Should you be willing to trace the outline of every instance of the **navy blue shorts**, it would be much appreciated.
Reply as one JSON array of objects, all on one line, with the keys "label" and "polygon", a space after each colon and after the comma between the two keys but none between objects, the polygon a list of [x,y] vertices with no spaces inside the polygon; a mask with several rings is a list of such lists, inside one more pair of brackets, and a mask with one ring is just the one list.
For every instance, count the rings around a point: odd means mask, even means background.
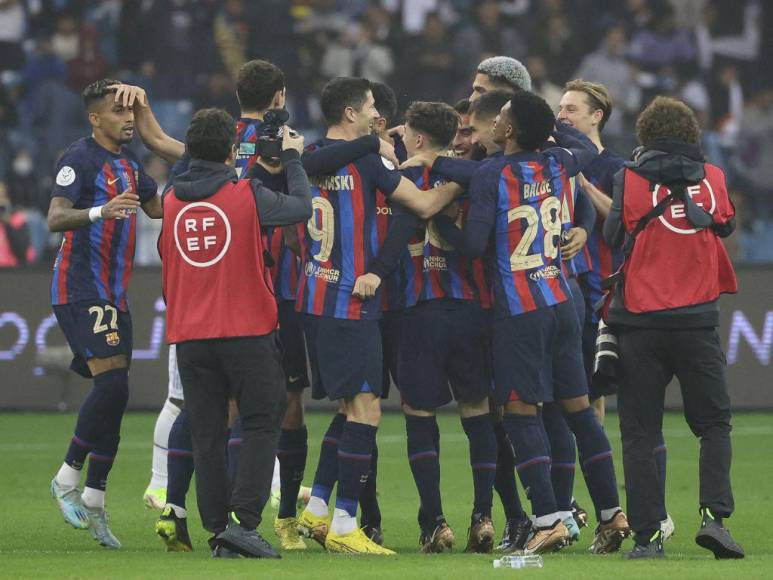
[{"label": "navy blue shorts", "polygon": [[54,313],[74,356],[70,366],[73,371],[86,378],[93,378],[86,362],[93,358],[107,358],[119,355],[126,355],[130,363],[132,354],[132,322],[130,313],[119,310],[114,304],[105,300],[96,299],[53,306]]},{"label": "navy blue shorts", "polygon": [[278,307],[279,330],[278,334],[282,349],[282,365],[286,380],[286,387],[288,391],[301,391],[310,385],[308,376],[306,352],[303,330],[302,315],[295,310],[295,301],[279,300]]},{"label": "navy blue shorts", "polygon": [[306,314],[304,321],[304,331],[308,348],[312,374],[312,398],[317,399],[327,398],[332,401],[343,400],[350,401],[358,394],[368,392],[380,396],[382,391],[382,348],[378,320],[350,320]]},{"label": "navy blue shorts", "polygon": [[571,300],[554,306],[546,307],[523,314],[495,320],[493,341],[494,379],[496,390],[496,403],[502,405],[511,401],[520,401],[531,404],[570,399],[587,394],[587,382],[582,357],[580,324]]},{"label": "navy blue shorts", "polygon": [[473,402],[482,400],[492,394],[489,326],[486,315],[477,302],[464,300],[440,299],[422,302],[404,311],[401,329],[401,339],[398,350],[398,377],[397,384],[404,402],[418,410],[434,410],[454,400],[461,402]]},{"label": "navy blue shorts", "polygon": [[385,399],[388,398],[392,381],[397,382],[397,370],[398,348],[401,338],[401,329],[403,310],[384,311],[379,326],[381,334],[383,355],[382,376],[382,392],[381,397]]},{"label": "navy blue shorts", "polygon": [[584,325],[586,314],[586,309],[585,298],[579,283],[575,277],[569,277],[567,280],[571,295],[570,299],[575,310],[576,315],[581,327]]}]

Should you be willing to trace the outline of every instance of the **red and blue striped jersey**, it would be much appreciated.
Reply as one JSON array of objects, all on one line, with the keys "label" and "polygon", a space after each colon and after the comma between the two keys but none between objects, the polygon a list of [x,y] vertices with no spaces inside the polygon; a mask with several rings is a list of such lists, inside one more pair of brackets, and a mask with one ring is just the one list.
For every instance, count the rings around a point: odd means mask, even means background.
[{"label": "red and blue striped jersey", "polygon": [[566,149],[555,147],[542,152],[521,152],[492,160],[476,172],[470,185],[470,209],[467,221],[483,223],[493,228],[493,265],[494,307],[498,316],[518,315],[564,302],[571,295],[561,267],[560,238],[562,227],[562,201],[570,190],[570,177],[576,175],[579,168],[573,154]]},{"label": "red and blue striped jersey", "polygon": [[[424,301],[445,298],[468,300],[479,300],[484,308],[489,308],[491,304],[488,288],[485,278],[482,258],[470,259],[441,238],[433,221],[429,220],[421,229],[421,237],[413,247],[409,246],[410,255],[417,253],[420,257],[420,278],[414,286],[421,289],[417,300]],[[403,171],[404,176],[414,182],[419,189],[426,190],[442,185],[445,181],[428,168],[410,168]],[[469,208],[469,199],[465,195],[460,199],[463,223],[466,218]]]},{"label": "red and blue striped jersey", "polygon": [[[311,314],[354,320],[380,318],[382,293],[378,292],[373,298],[363,301],[352,295],[356,278],[368,272],[369,263],[377,253],[380,247],[377,219],[377,190],[388,196],[398,187],[401,176],[389,162],[373,152],[342,167],[332,175],[316,176],[310,179],[312,196],[313,214],[305,226],[301,243],[303,250],[303,262],[296,309]],[[309,147],[322,147],[337,142],[326,137]]]},{"label": "red and blue striped jersey", "polygon": [[[575,205],[581,189],[579,183],[575,177],[570,177],[570,186],[569,191],[572,195],[565,195],[562,201],[562,231],[567,232],[575,226]],[[590,254],[586,243],[582,250],[575,256],[571,259],[562,262],[562,266],[564,271],[564,275],[568,277],[575,277],[590,271]]]},{"label": "red and blue striped jersey", "polygon": [[300,258],[285,244],[283,231],[283,227],[263,227],[264,247],[268,250],[274,262],[270,269],[276,296],[278,300],[295,301],[297,295]]},{"label": "red and blue striped jersey", "polygon": [[[425,232],[423,226],[416,228],[401,256],[397,265],[382,282],[382,311],[388,311],[401,310],[413,306],[418,302],[422,283],[422,267],[423,257],[422,250]],[[398,204],[389,204],[388,199],[379,191],[377,197],[377,224],[379,235],[380,248],[384,244],[394,216],[409,211]]]},{"label": "red and blue striped jersey", "polygon": [[237,153],[235,163],[236,172],[239,178],[245,178],[257,159],[256,150],[256,141],[263,121],[259,119],[241,118],[236,122],[237,144]]},{"label": "red and blue striped jersey", "polygon": [[[591,269],[584,278],[582,288],[588,299],[588,303],[592,305],[597,303],[603,295],[602,282],[619,268],[623,260],[621,249],[610,249],[604,241],[602,232],[604,219],[599,214],[595,227],[589,236],[586,246],[590,257]],[[583,170],[583,175],[595,186],[610,197],[613,195],[613,176],[622,169],[624,164],[624,159],[605,149]],[[598,314],[593,312],[593,322],[599,322]]]},{"label": "red and blue striped jersey", "polygon": [[[53,306],[85,300],[102,299],[113,303],[122,311],[128,311],[127,290],[132,273],[136,235],[136,213],[119,220],[101,220],[87,226],[66,232],[54,264],[51,297]],[[157,194],[157,185],[145,172],[141,164],[127,148],[117,155],[100,146],[92,137],[78,140],[68,147],[57,164],[56,184],[51,196],[68,198],[76,209],[86,209],[106,204],[109,200],[126,191],[136,192],[142,204]]]}]

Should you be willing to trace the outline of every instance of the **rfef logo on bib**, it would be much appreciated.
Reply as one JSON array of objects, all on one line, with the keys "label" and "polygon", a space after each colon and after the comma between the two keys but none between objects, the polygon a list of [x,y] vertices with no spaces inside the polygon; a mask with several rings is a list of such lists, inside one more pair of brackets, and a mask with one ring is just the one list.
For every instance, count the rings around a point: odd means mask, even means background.
[{"label": "rfef logo on bib", "polygon": [[[659,218],[660,222],[673,232],[686,235],[695,233],[699,230],[694,228],[687,218],[685,204],[679,201],[670,204]],[[697,206],[712,215],[716,209],[716,199],[712,188],[707,179],[703,179],[701,183],[687,187],[686,195],[690,196]],[[652,201],[653,207],[670,193],[669,189],[658,184],[654,188],[652,192]]]},{"label": "rfef logo on bib", "polygon": [[174,233],[176,246],[180,254],[186,262],[195,267],[209,267],[220,261],[228,250],[231,242],[231,226],[225,213],[218,206],[205,202],[196,202],[185,206],[176,216],[174,224]]}]

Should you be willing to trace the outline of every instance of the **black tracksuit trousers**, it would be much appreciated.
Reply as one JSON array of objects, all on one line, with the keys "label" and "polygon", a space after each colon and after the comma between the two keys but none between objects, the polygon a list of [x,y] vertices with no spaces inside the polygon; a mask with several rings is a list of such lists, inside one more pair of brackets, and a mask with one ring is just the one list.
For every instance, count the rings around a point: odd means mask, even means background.
[{"label": "black tracksuit trousers", "polygon": [[[261,521],[261,515],[269,495],[281,422],[286,406],[286,392],[277,333],[273,332],[265,336],[186,341],[177,345],[177,358],[189,419],[192,438],[198,507],[204,528],[216,535],[226,529],[228,512],[233,511],[243,527],[255,529]],[[228,398],[236,398],[242,426],[242,441],[238,469],[230,496],[226,465]]]},{"label": "black tracksuit trousers", "polygon": [[645,537],[655,533],[666,516],[665,501],[658,480],[653,450],[659,443],[662,430],[665,389],[675,374],[679,382],[684,406],[684,416],[694,435],[700,439],[699,477],[700,481],[699,503],[721,517],[727,517],[733,512],[734,504],[730,481],[731,451],[731,411],[725,376],[726,360],[715,328],[697,328],[673,329],[614,326],[619,340],[620,372],[618,407],[622,441],[628,516],[632,528],[636,534]]}]

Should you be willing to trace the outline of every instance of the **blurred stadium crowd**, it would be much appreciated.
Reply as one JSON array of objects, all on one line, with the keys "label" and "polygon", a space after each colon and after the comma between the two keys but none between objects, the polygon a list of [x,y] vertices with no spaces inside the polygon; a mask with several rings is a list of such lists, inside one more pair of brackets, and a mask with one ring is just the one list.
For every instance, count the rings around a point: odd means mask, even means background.
[{"label": "blurred stadium crowd", "polygon": [[[676,95],[695,109],[704,129],[704,150],[709,160],[725,169],[739,214],[740,232],[731,251],[737,262],[773,262],[773,20],[773,3],[754,0],[85,0],[0,0],[0,230],[15,220],[28,230],[28,261],[48,264],[59,240],[48,234],[45,222],[54,164],[65,146],[88,132],[79,96],[84,85],[107,76],[146,88],[161,125],[171,134],[181,138],[194,111],[204,106],[219,106],[238,116],[233,80],[239,65],[254,57],[277,63],[286,73],[291,124],[312,140],[322,126],[317,98],[324,83],[333,76],[354,75],[389,83],[398,95],[401,111],[412,100],[442,100],[450,103],[467,95],[476,64],[485,57],[500,54],[519,58],[531,72],[535,90],[556,107],[565,81],[580,77],[607,85],[617,110],[605,129],[605,145],[626,157],[633,148],[633,120],[654,94]],[[157,264],[155,227],[148,219],[141,224],[136,264]],[[146,168],[163,188],[168,167],[157,158],[147,157]]]}]

